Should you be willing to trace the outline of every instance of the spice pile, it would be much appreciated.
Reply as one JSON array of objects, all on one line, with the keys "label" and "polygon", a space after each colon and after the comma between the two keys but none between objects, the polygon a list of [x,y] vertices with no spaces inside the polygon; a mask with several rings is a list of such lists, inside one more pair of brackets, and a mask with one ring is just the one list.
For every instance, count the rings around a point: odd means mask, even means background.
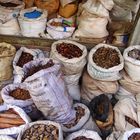
[{"label": "spice pile", "polygon": [[0,5],[6,7],[16,7],[20,5],[14,3],[8,2],[6,3],[0,2]]},{"label": "spice pile", "polygon": [[65,43],[60,43],[62,44],[58,44],[56,48],[58,52],[59,53],[63,56],[69,59],[75,58],[76,56],[76,58],[82,56],[82,50],[80,48],[73,44],[67,43],[69,44]]},{"label": "spice pile", "polygon": [[17,63],[17,66],[22,67],[23,67],[23,65],[33,60],[33,56],[31,54],[24,52],[23,51]]},{"label": "spice pile", "polygon": [[128,56],[134,59],[139,60],[140,60],[140,50],[138,49],[135,49],[131,50],[128,54]]},{"label": "spice pile", "polygon": [[58,140],[59,134],[58,130],[55,126],[51,125],[37,124],[34,125],[30,127],[30,128],[25,131],[21,139],[22,140]]},{"label": "spice pile", "polygon": [[130,140],[140,140],[140,133],[134,133],[127,139]]},{"label": "spice pile", "polygon": [[33,75],[35,73],[43,69],[46,69],[53,66],[54,64],[52,60],[50,60],[47,64],[43,65],[33,66],[32,68],[28,69],[28,70],[23,79],[22,82],[28,77]]},{"label": "spice pile", "polygon": [[73,139],[74,140],[92,140],[94,139],[83,137],[85,136],[81,136]]},{"label": "spice pile", "polygon": [[18,100],[26,100],[31,98],[30,95],[29,91],[22,89],[18,88],[14,90],[9,93],[9,95]]},{"label": "spice pile", "polygon": [[12,109],[9,109],[9,110],[2,112],[0,112],[0,129],[8,128],[13,127],[15,127],[25,124],[24,120]]},{"label": "spice pile", "polygon": [[99,48],[93,55],[93,61],[99,66],[106,69],[116,66],[120,64],[120,59],[117,51],[114,49],[102,47],[103,48]]},{"label": "spice pile", "polygon": [[81,108],[83,107],[77,106],[76,108],[75,106],[76,114],[76,118],[75,119],[72,123],[63,125],[68,128],[70,128],[76,125],[77,125],[77,124],[81,118],[85,115],[85,109]]}]

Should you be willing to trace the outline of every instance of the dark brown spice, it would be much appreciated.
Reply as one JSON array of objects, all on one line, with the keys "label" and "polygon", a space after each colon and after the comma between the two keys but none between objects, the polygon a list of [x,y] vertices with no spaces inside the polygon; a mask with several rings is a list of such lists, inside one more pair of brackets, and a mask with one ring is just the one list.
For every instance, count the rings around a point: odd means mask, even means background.
[{"label": "dark brown spice", "polygon": [[79,136],[79,137],[72,139],[75,140],[92,140],[94,139],[83,137],[85,136]]},{"label": "dark brown spice", "polygon": [[68,124],[64,124],[65,127],[70,128],[76,125],[79,121],[85,114],[85,109],[79,106],[77,106],[76,108],[75,106],[76,113],[76,117],[74,121],[72,123]]},{"label": "dark brown spice", "polygon": [[79,56],[82,56],[82,52],[83,53],[81,49],[75,45],[74,44],[66,43],[61,43],[59,44],[58,44],[56,48],[58,52],[59,53],[63,56],[69,59],[81,57]]},{"label": "dark brown spice", "polygon": [[93,55],[93,60],[96,64],[96,65],[106,69],[116,66],[120,64],[120,60],[118,52],[114,49],[110,48],[100,47],[102,48],[97,49],[95,53]]},{"label": "dark brown spice", "polygon": [[50,60],[47,64],[43,65],[41,65],[41,64],[37,66],[33,66],[33,67],[27,70],[27,72],[22,80],[22,83],[27,77],[31,76],[39,71],[43,69],[46,69],[53,66],[54,64],[52,60]]},{"label": "dark brown spice", "polygon": [[18,4],[12,3],[10,2],[4,3],[0,2],[0,5],[6,7],[16,7],[20,5]]},{"label": "dark brown spice", "polygon": [[127,139],[130,140],[140,140],[140,133],[134,133]]},{"label": "dark brown spice", "polygon": [[31,98],[30,95],[29,91],[23,89],[17,88],[16,89],[10,92],[9,95],[18,100],[26,100]]},{"label": "dark brown spice", "polygon": [[33,60],[33,56],[31,54],[24,52],[23,51],[17,63],[17,66],[22,67],[23,67],[23,65]]}]

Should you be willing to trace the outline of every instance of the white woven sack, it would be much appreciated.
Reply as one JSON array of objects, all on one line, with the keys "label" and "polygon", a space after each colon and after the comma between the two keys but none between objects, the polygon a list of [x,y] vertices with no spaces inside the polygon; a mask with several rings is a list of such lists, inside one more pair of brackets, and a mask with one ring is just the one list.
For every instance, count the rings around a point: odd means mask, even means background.
[{"label": "white woven sack", "polygon": [[[59,61],[64,65],[63,72],[66,75],[71,75],[80,73],[83,69],[87,61],[86,59],[87,53],[87,51],[86,46],[85,46],[74,41],[66,40],[61,40],[54,42],[51,47],[50,57],[55,59]],[[69,59],[62,56],[62,55],[57,52],[56,48],[57,44],[61,44],[62,43],[68,43],[73,44],[80,48],[83,52],[83,55],[81,57]]]},{"label": "white woven sack", "polygon": [[100,0],[100,1],[107,10],[111,10],[112,9],[114,5],[114,1],[112,0]]},{"label": "white woven sack", "polygon": [[[123,69],[124,65],[124,61],[120,51],[119,50],[119,49],[113,46],[105,44],[99,44],[95,46],[90,52],[88,57],[88,61],[87,70],[90,76],[95,79],[105,81],[115,81],[120,79],[121,77],[120,73],[119,72]],[[106,69],[96,65],[97,64],[93,62],[93,55],[96,51],[98,49],[102,47],[115,49],[118,53],[120,60],[120,64],[116,66],[112,67],[108,69]]]},{"label": "white woven sack", "polygon": [[0,140],[16,140],[14,138],[6,135],[1,135],[0,138]]},{"label": "white woven sack", "polygon": [[120,131],[112,131],[114,132],[110,134],[106,139],[107,140],[117,140],[122,136],[122,132]]},{"label": "white woven sack", "polygon": [[11,96],[9,96],[9,93],[17,88],[25,89],[26,91],[26,86],[23,84],[11,84],[6,86],[2,89],[1,94],[3,100],[6,104],[18,106],[22,108],[24,107],[31,106],[33,104],[33,100],[31,98],[26,100],[18,100]]},{"label": "white woven sack", "polygon": [[20,57],[21,57],[22,52],[25,52],[31,54],[33,56],[33,60],[40,58],[45,58],[45,57],[42,51],[38,49],[29,49],[25,47],[21,47],[16,53],[16,54],[13,61],[13,65],[14,71],[13,70],[14,78],[14,83],[19,83],[22,81],[18,81],[18,76],[23,74],[22,67],[17,66],[17,62],[18,62]]},{"label": "white woven sack", "polygon": [[[21,118],[25,121],[25,124],[27,124],[31,122],[30,118],[29,118],[25,112],[20,108],[16,106],[6,105],[2,106],[0,106],[0,112],[3,111],[7,110],[11,108],[12,109],[19,114]],[[13,135],[14,136],[19,134],[22,129],[23,129],[25,125],[21,125],[21,126],[14,127],[2,129],[0,129],[0,135]]]},{"label": "white woven sack", "polygon": [[[42,10],[35,7],[32,8],[21,10],[19,18],[18,18],[21,30],[22,35],[24,36],[31,37],[39,37],[40,33],[43,33],[45,31],[47,19],[48,13],[46,10]],[[30,19],[25,17],[24,15],[25,13],[34,11],[35,10],[42,12],[42,15],[39,17],[35,19]]]},{"label": "white woven sack", "polygon": [[9,35],[20,35],[20,30],[18,22],[16,18],[13,18],[5,22],[0,21],[0,34]]},{"label": "white woven sack", "polygon": [[[83,108],[84,110],[85,108],[85,114],[79,121],[76,125],[70,128],[68,128],[63,125],[62,126],[62,130],[65,132],[74,132],[79,130],[86,124],[90,117],[90,112],[88,108],[88,107],[83,104],[79,103],[77,103],[72,106],[75,107],[79,106]],[[87,124],[90,125],[92,124]]]},{"label": "white woven sack", "polygon": [[131,46],[124,50],[123,56],[124,58],[125,63],[125,67],[124,67],[126,71],[133,81],[140,81],[140,61],[132,58],[128,56],[128,54],[131,50],[136,49],[140,50],[140,45],[135,45],[137,46]]},{"label": "white woven sack", "polygon": [[59,135],[58,140],[63,140],[63,134],[60,124],[52,121],[37,121],[35,122],[26,124],[24,128],[22,130],[18,136],[17,140],[21,140],[22,136],[26,130],[30,128],[32,125],[38,124],[51,125],[55,125],[53,126],[57,127],[58,131],[58,137]]},{"label": "white woven sack", "polygon": [[83,7],[83,8],[90,13],[96,15],[100,17],[105,17],[109,19],[109,11],[103,6],[105,5],[102,5],[100,1],[93,0],[89,0],[81,6]]},{"label": "white woven sack", "polygon": [[118,139],[119,140],[128,140],[129,137],[134,133],[140,133],[140,128],[137,128],[133,129],[129,131],[124,132],[123,136]]},{"label": "white woven sack", "polygon": [[108,19],[104,17],[99,17],[95,15],[88,13],[85,9],[80,16],[79,18],[79,22],[78,29],[74,32],[73,37],[75,39],[77,37],[94,38],[102,38],[108,36],[108,32],[106,28],[106,27],[108,23]]},{"label": "white woven sack", "polygon": [[75,29],[75,27],[68,27],[56,26],[52,26],[50,23],[54,21],[57,22],[63,22],[63,19],[61,18],[56,18],[49,20],[47,23],[47,31],[50,36],[54,39],[63,39],[71,37]]},{"label": "white woven sack", "polygon": [[[61,66],[59,62],[54,60],[53,59],[54,64],[53,66],[46,69],[43,69],[37,72],[31,76],[27,77],[24,82],[25,83],[36,106],[43,114],[47,119],[61,123],[68,122],[74,118],[75,116],[75,110],[72,109],[72,100],[70,96],[68,95],[64,80],[63,79],[61,69],[60,71]],[[51,60],[48,58],[45,59],[41,58],[43,59],[38,59],[30,62],[24,65],[23,70],[25,73],[31,68],[34,66],[42,65],[46,64]],[[24,76],[22,74],[19,80],[21,81]]]},{"label": "white woven sack", "polygon": [[97,132],[83,129],[82,130],[75,132],[69,135],[66,139],[67,140],[72,140],[76,138],[81,136],[85,136],[86,138],[90,138],[94,140],[102,140],[98,133]]}]

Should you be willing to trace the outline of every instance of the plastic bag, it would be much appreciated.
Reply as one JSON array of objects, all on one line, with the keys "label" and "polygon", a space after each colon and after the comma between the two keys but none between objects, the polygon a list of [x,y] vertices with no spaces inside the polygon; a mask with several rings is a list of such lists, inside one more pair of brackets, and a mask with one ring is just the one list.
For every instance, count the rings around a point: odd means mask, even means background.
[{"label": "plastic bag", "polygon": [[51,23],[54,22],[59,22],[63,23],[64,20],[61,18],[54,18],[56,19],[52,19],[48,21],[47,26],[47,31],[50,36],[54,39],[63,39],[71,37],[71,36],[73,33],[75,29],[75,27],[71,27],[67,26],[68,27],[58,26],[52,26]]},{"label": "plastic bag", "polygon": [[[33,8],[21,10],[20,15],[18,18],[21,30],[21,32],[23,36],[32,37],[39,37],[39,34],[44,32],[46,27],[46,23],[48,14],[47,11],[39,9],[38,9],[35,7],[33,7]],[[29,13],[34,11],[38,11],[38,12],[42,13],[41,16],[40,16],[36,18],[28,18],[24,16],[26,15],[24,14]]]},{"label": "plastic bag", "polygon": [[123,56],[125,61],[125,65],[124,69],[125,69],[127,73],[133,81],[140,81],[140,77],[139,73],[140,69],[140,61],[130,57],[128,54],[131,50],[136,49],[140,50],[140,45],[135,45],[137,46],[131,46],[124,50]]},{"label": "plastic bag", "polygon": [[40,58],[45,58],[45,57],[42,51],[38,49],[30,49],[23,47],[21,47],[16,53],[15,57],[14,58],[13,63],[14,73],[13,71],[14,77],[14,83],[18,83],[20,82],[16,80],[18,79],[17,76],[18,76],[22,74],[23,74],[22,67],[18,66],[17,65],[18,62],[20,57],[21,57],[22,53],[23,52],[31,54],[33,56],[33,60]]},{"label": "plastic bag", "polygon": [[120,85],[125,89],[135,95],[140,93],[140,82],[133,81],[125,71],[124,71],[120,74],[122,74],[122,79],[119,80]]},{"label": "plastic bag", "polygon": [[106,28],[106,27],[108,23],[108,19],[103,17],[99,17],[95,15],[91,14],[84,10],[80,16],[78,22],[79,23],[78,28],[73,35],[73,38],[79,37],[92,38],[102,38],[108,36],[108,32]]},{"label": "plastic bag", "polygon": [[[88,61],[87,70],[90,76],[94,78],[95,79],[105,81],[115,81],[121,79],[121,76],[119,72],[123,69],[124,65],[124,60],[119,49],[113,46],[105,44],[99,44],[95,46],[90,52],[88,57]],[[109,48],[111,48],[117,51],[118,53],[118,55],[120,59],[120,64],[115,66],[108,69],[106,69],[96,65],[97,64],[93,62],[93,55],[96,51],[97,50],[102,47]]]},{"label": "plastic bag", "polygon": [[61,124],[55,123],[57,122],[47,121],[35,121],[37,122],[30,123],[25,125],[25,126],[22,130],[18,136],[17,140],[21,140],[22,136],[27,129],[36,124],[41,124],[48,125],[52,125],[56,127],[57,127],[58,131],[58,137],[59,135],[58,140],[63,140],[63,134],[62,129],[60,125]]},{"label": "plastic bag", "polygon": [[[0,20],[0,34],[9,35],[20,35],[20,28],[18,22],[16,18],[12,18],[11,20],[5,21]],[[5,20],[7,20],[6,18]]]},{"label": "plastic bag", "polygon": [[[115,106],[114,108],[115,120],[115,129],[118,131],[125,131],[130,130],[136,127],[137,123],[138,123],[137,112],[136,108],[137,108],[136,104],[136,100],[134,96],[130,93],[122,88],[121,87],[118,93],[120,95],[117,97],[119,100]],[[130,120],[129,122],[126,117],[128,117],[136,123],[132,124]]]},{"label": "plastic bag", "polygon": [[87,138],[89,138],[97,140],[102,140],[98,133],[96,131],[92,131],[83,129],[82,130],[75,132],[69,135],[66,139],[67,140],[72,140],[78,137],[83,136]]},{"label": "plastic bag", "polygon": [[[80,100],[79,82],[80,77],[82,73],[84,67],[86,63],[86,60],[87,50],[85,46],[73,41],[65,40],[59,40],[61,41],[57,41],[52,44],[50,56],[51,57],[57,60],[61,63],[63,64],[62,70],[65,76],[64,77],[66,84],[68,88],[68,92],[72,98],[76,100]],[[57,44],[59,44],[62,43],[73,44],[80,48],[83,52],[81,57],[77,58],[67,59],[69,58],[64,57],[60,54],[58,53],[56,48]]]},{"label": "plastic bag", "polygon": [[[3,106],[0,106],[0,112],[3,111],[10,109],[12,109],[19,114],[21,118],[25,121],[25,124],[27,124],[32,121],[30,119],[25,112],[20,108],[16,106],[6,105]],[[8,128],[2,129],[0,129],[0,135],[8,135],[13,136],[18,135],[20,131],[24,128],[25,125],[20,125],[20,126]]]},{"label": "plastic bag", "polygon": [[[55,121],[61,123],[65,123],[71,121],[75,116],[75,111],[71,108],[72,106],[72,101],[70,97],[67,93],[67,91],[60,69],[61,68],[60,63],[57,62],[59,61],[52,60],[54,64],[53,66],[46,69],[43,69],[37,72],[31,76],[27,77],[24,82],[25,83],[36,106],[43,114],[47,119]],[[27,71],[34,66],[43,65],[48,64],[46,63],[50,62],[50,59],[46,58],[47,59],[38,59],[30,62],[24,65],[23,70],[26,75],[26,73]],[[19,81],[23,81],[22,80],[24,76],[25,75],[21,75]]]},{"label": "plastic bag", "polygon": [[[82,107],[85,111],[84,115],[85,114],[83,117],[82,116],[78,123],[74,126],[73,126],[70,128],[68,128],[63,125],[62,126],[62,130],[65,132],[74,132],[80,130],[83,126],[84,128],[85,123],[87,126],[86,126],[88,130],[88,127],[92,127],[90,126],[91,124],[90,123],[86,124],[88,121],[90,117],[90,112],[88,108],[88,107],[83,104],[79,103],[77,103],[72,106],[74,107],[78,107],[78,106]],[[68,123],[63,123],[66,124]]]}]

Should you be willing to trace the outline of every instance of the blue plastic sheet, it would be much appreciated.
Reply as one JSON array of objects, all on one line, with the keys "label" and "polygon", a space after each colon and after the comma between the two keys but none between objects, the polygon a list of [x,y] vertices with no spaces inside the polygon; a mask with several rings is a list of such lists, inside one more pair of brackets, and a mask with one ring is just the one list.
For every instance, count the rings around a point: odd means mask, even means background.
[{"label": "blue plastic sheet", "polygon": [[34,19],[40,17],[42,14],[42,12],[35,10],[34,11],[25,13],[24,16],[25,17],[30,19]]}]

